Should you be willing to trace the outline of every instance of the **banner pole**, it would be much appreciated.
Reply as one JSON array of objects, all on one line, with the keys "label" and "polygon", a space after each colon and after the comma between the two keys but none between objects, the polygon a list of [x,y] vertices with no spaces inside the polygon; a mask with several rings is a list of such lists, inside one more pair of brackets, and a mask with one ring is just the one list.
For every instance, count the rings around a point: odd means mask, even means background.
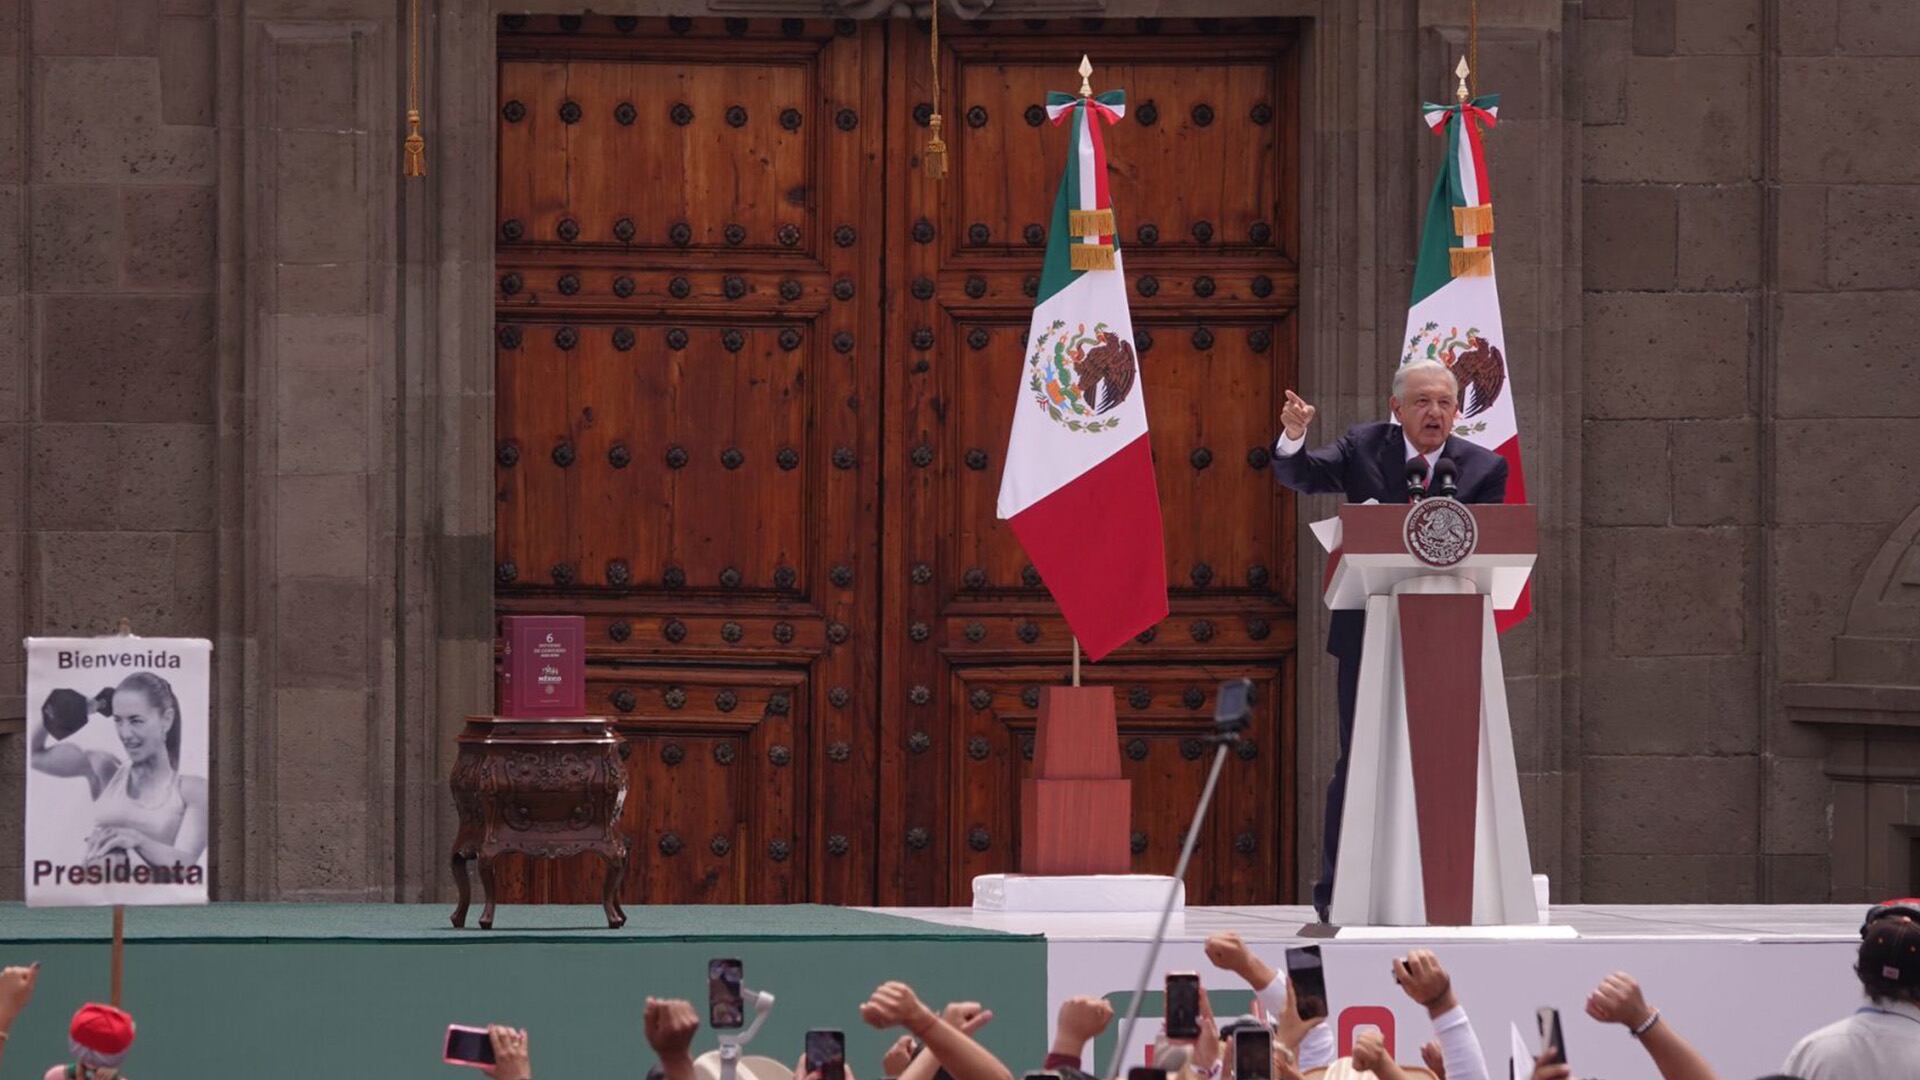
[{"label": "banner pole", "polygon": [[1077,688],[1081,686],[1081,650],[1077,635],[1073,636],[1072,672],[1072,686]]},{"label": "banner pole", "polygon": [[121,1007],[124,976],[124,940],[125,906],[117,903],[113,908],[113,940],[111,948],[110,973],[110,1003],[116,1008]]}]

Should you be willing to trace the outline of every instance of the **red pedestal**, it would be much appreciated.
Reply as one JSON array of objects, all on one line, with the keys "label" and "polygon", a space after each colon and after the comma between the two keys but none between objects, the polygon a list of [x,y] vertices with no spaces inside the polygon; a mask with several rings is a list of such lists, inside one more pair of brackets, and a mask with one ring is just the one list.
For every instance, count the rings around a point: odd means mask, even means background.
[{"label": "red pedestal", "polygon": [[1121,776],[1112,687],[1054,687],[1044,690],[1037,723],[1034,777],[1023,782],[1020,872],[1033,875],[1122,874],[1131,872],[1130,825],[1130,782]]}]

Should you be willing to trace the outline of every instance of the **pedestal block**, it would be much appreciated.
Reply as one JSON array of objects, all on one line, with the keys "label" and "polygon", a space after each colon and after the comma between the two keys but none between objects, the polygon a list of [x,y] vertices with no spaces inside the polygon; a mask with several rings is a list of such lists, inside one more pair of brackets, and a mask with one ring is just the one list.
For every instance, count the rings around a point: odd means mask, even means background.
[{"label": "pedestal block", "polygon": [[1044,690],[1038,715],[1033,778],[1023,781],[1021,808],[1021,872],[1032,875],[1126,874],[1130,869],[1130,782],[1121,776],[1114,700],[1112,687],[1054,687]]}]

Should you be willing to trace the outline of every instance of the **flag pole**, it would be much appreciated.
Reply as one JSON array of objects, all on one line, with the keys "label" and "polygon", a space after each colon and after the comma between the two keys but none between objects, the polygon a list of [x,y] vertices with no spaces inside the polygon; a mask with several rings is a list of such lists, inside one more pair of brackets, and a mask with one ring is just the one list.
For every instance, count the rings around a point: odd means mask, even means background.
[{"label": "flag pole", "polygon": [[[1088,54],[1084,53],[1076,70],[1081,77],[1081,86],[1079,92],[1084,101],[1090,101],[1092,94],[1090,79],[1093,68]],[[1077,634],[1072,637],[1073,644],[1071,685],[1076,688],[1081,687],[1081,649]],[[1090,116],[1088,122],[1093,122]]]},{"label": "flag pole", "polygon": [[1072,671],[1072,687],[1081,687],[1081,650],[1077,635],[1073,635]]},{"label": "flag pole", "polygon": [[[125,942],[124,936],[125,920],[125,904],[114,904],[112,916],[112,927],[113,935],[110,956],[110,1004],[116,1008],[120,1008],[123,998]],[[127,637],[133,635],[129,618],[123,616],[118,619],[115,636]]]}]

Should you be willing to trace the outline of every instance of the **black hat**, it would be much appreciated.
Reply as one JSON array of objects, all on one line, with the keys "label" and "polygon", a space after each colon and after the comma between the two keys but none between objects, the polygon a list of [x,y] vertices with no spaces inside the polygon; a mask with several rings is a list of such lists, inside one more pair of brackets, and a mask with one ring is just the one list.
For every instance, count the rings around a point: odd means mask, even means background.
[{"label": "black hat", "polygon": [[1864,988],[1875,998],[1908,997],[1920,990],[1920,923],[1901,912],[1870,920],[1863,935],[1856,970]]}]

